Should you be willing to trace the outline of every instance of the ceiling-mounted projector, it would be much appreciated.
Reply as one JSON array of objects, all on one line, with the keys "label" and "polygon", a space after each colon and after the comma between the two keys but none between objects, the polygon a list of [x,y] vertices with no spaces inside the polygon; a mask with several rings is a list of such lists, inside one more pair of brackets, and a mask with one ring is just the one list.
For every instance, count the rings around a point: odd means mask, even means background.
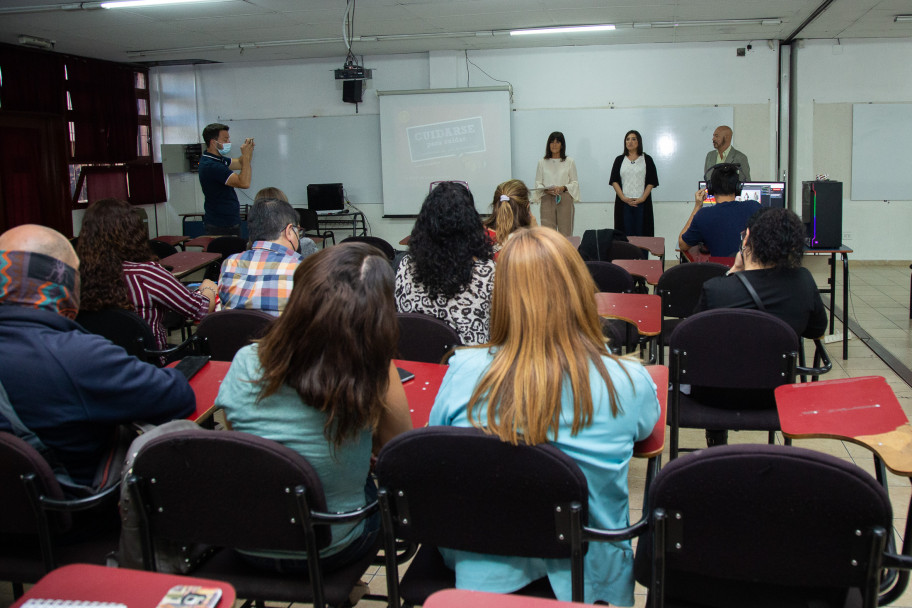
[{"label": "ceiling-mounted projector", "polygon": [[372,69],[366,69],[362,66],[356,65],[352,63],[346,63],[341,69],[337,69],[334,71],[336,80],[363,80],[372,78]]}]

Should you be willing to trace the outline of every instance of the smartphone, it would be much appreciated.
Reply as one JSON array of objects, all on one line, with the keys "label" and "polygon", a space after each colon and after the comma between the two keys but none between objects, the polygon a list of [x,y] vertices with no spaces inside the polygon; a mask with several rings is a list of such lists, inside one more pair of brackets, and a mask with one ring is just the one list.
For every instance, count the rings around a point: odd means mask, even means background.
[{"label": "smartphone", "polygon": [[222,589],[214,587],[204,587],[192,585],[178,585],[171,588],[158,605],[158,608],[175,608],[182,607],[205,608],[212,608],[216,606],[222,595]]},{"label": "smartphone", "polygon": [[399,374],[401,382],[405,383],[406,382],[415,378],[415,374],[409,371],[399,367],[396,368]]}]

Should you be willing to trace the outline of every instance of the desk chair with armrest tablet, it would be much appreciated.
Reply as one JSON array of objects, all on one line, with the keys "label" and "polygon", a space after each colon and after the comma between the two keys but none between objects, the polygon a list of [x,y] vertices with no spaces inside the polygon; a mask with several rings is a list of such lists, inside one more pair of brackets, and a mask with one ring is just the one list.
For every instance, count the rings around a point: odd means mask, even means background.
[{"label": "desk chair with armrest tablet", "polygon": [[724,265],[708,262],[697,262],[676,265],[663,272],[655,288],[655,293],[662,297],[662,347],[659,352],[659,363],[664,362],[664,346],[668,345],[672,332],[682,320],[693,314],[699,302],[702,291],[703,283],[711,278],[725,275],[730,268]]},{"label": "desk chair with armrest tablet", "polygon": [[[685,606],[692,608],[743,606],[842,608],[849,605],[869,608],[890,603],[904,592],[911,564],[908,531],[901,556],[885,551],[887,535],[892,535],[893,512],[885,491],[870,474],[845,460],[815,451],[789,446],[747,444],[715,447],[674,460],[660,471],[649,490],[649,530],[639,539],[635,561],[635,578],[650,591],[646,604],[654,607]],[[882,584],[881,578],[886,567],[906,570]]]},{"label": "desk chair with armrest tablet", "polygon": [[398,357],[405,360],[432,363],[440,363],[444,356],[454,348],[462,345],[458,332],[443,320],[423,313],[397,313],[400,335],[398,345]]},{"label": "desk chair with armrest tablet", "polygon": [[[116,504],[119,488],[119,476],[104,490],[93,496],[79,499],[66,497],[49,464],[39,452],[23,440],[10,433],[0,432],[0,566],[0,580],[10,581],[13,586],[13,596],[17,598],[23,594],[23,583],[34,583],[48,572],[63,564],[78,563],[104,564],[108,554],[118,548],[119,532]],[[110,518],[111,526],[99,526],[89,535],[73,518],[87,513],[103,522]]]},{"label": "desk chair with armrest tablet", "polygon": [[[455,587],[455,574],[444,563],[438,547],[500,555],[570,559],[574,602],[583,600],[585,541],[622,541],[638,535],[643,531],[643,520],[622,530],[599,530],[588,527],[588,486],[585,476],[572,458],[551,445],[511,445],[476,428],[428,427],[405,432],[384,445],[376,464],[386,554],[394,553],[397,539],[422,545],[400,582],[394,560],[387,563],[388,594],[391,606],[422,604],[436,590]],[[547,577],[536,581],[516,593],[547,597],[554,597]]]},{"label": "desk chair with armrest tablet", "polygon": [[379,546],[354,561],[330,572],[322,569],[319,559],[308,559],[308,574],[285,574],[258,568],[245,561],[233,549],[305,552],[312,557],[332,541],[328,523],[360,521],[377,511],[377,502],[348,513],[326,513],[326,502],[319,476],[303,456],[281,444],[249,433],[199,430],[189,430],[156,437],[144,445],[136,455],[128,485],[137,505],[143,505],[141,529],[145,569],[156,570],[155,546],[161,539],[223,547],[193,570],[192,575],[226,581],[236,589],[238,597],[258,601],[309,602],[317,608],[342,605],[379,550]]}]

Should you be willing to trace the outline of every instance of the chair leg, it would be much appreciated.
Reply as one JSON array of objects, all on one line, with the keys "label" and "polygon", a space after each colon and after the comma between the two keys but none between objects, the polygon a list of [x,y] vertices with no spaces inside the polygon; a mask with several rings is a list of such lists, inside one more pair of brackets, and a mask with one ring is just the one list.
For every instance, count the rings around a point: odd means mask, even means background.
[{"label": "chair leg", "polygon": [[23,584],[20,582],[12,582],[13,598],[14,600],[18,600],[24,593]]},{"label": "chair leg", "polygon": [[772,445],[776,444],[775,443],[776,436],[775,431],[769,431],[768,434],[768,444]]}]

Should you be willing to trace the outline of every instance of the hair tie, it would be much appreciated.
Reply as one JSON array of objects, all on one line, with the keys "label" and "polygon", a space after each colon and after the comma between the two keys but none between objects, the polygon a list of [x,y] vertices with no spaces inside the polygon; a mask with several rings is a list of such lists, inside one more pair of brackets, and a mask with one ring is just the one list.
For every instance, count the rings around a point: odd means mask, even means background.
[{"label": "hair tie", "polygon": [[511,198],[507,195],[501,195],[499,199],[501,201],[509,201],[510,199]]}]

